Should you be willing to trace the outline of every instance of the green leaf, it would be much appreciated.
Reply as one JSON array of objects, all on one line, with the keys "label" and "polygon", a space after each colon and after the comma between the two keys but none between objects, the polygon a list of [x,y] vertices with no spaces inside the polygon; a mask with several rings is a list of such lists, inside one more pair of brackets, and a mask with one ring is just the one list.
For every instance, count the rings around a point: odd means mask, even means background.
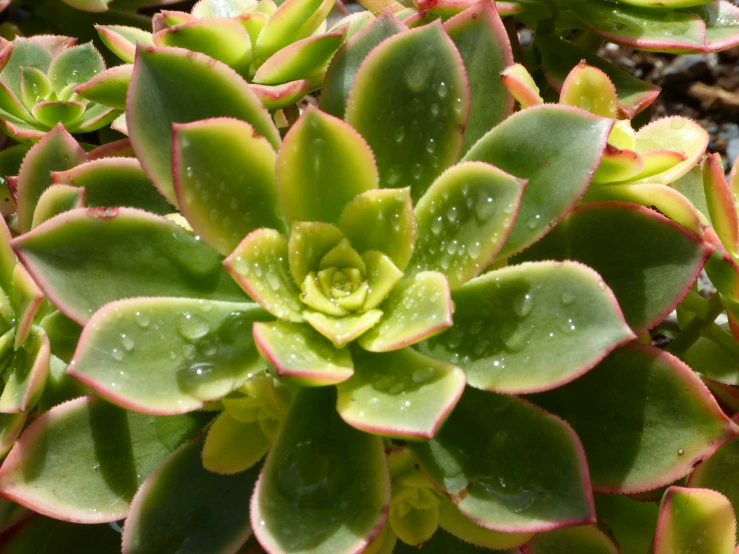
[{"label": "green leaf", "polygon": [[376,308],[385,299],[397,282],[403,278],[403,274],[392,262],[388,257],[377,251],[370,251],[364,254],[363,258],[367,266],[367,275],[368,291],[362,309],[369,310]]},{"label": "green leaf", "polygon": [[654,541],[654,554],[671,554],[675,552],[690,552],[696,554],[733,554],[735,545],[736,519],[731,505],[726,497],[715,491],[707,489],[694,489],[672,486],[664,495],[660,508],[660,516]]},{"label": "green leaf", "polygon": [[219,17],[213,17],[205,19],[198,19],[180,24],[158,32],[152,36],[153,42],[158,46],[166,46],[182,48],[190,51],[199,52],[224,63],[240,74],[246,76],[252,61],[252,46],[250,37],[246,29],[237,20]]},{"label": "green leaf", "polygon": [[464,11],[448,20],[443,25],[461,55],[468,78],[470,91],[470,111],[462,151],[466,152],[488,131],[512,114],[514,105],[513,97],[508,93],[500,78],[500,74],[505,68],[513,63],[513,56],[508,36],[494,4],[485,0],[480,0]]},{"label": "green leaf", "polygon": [[68,372],[107,399],[125,408],[156,415],[184,413],[200,408],[207,402],[223,398],[264,367],[250,333],[253,322],[269,319],[269,315],[255,304],[222,302],[181,298],[134,298],[111,303],[98,310],[86,326]]},{"label": "green leaf", "polygon": [[57,125],[29,150],[20,167],[17,194],[19,227],[23,233],[31,229],[33,214],[41,194],[52,184],[50,173],[54,171],[61,171],[69,169],[86,161],[86,156],[83,150],[74,138],[61,125]]},{"label": "green leaf", "polygon": [[534,554],[551,554],[559,552],[580,552],[590,554],[619,554],[619,550],[606,534],[593,525],[564,528],[536,535],[533,540],[526,545],[527,553]]},{"label": "green leaf", "polygon": [[247,236],[234,252],[224,261],[224,265],[241,287],[266,310],[278,318],[300,323],[303,319],[301,314],[303,307],[299,299],[301,291],[293,281],[288,263],[288,241],[279,232],[269,229],[258,229]]},{"label": "green leaf", "polygon": [[320,99],[320,106],[325,112],[340,118],[344,118],[348,96],[358,70],[361,64],[372,49],[386,39],[407,29],[390,11],[386,9],[364,29],[348,39],[344,45],[334,55],[327,70]]},{"label": "green leaf", "polygon": [[124,110],[126,105],[126,97],[133,72],[133,64],[125,64],[116,66],[101,72],[85,83],[75,88],[75,92],[84,99],[95,102],[118,109]]},{"label": "green leaf", "polygon": [[24,344],[14,351],[4,371],[5,384],[0,397],[0,412],[7,413],[25,412],[34,407],[42,392],[47,379],[50,355],[49,341],[44,332],[37,329],[32,330]]},{"label": "green leaf", "polygon": [[619,202],[591,203],[577,209],[560,225],[540,241],[519,256],[517,260],[575,260],[587,265],[599,273],[605,282],[613,291],[628,323],[637,335],[644,332],[666,317],[682,299],[695,280],[711,252],[709,247],[696,236],[648,208]]},{"label": "green leaf", "polygon": [[290,272],[295,283],[303,284],[308,273],[316,271],[322,258],[341,242],[344,238],[340,230],[333,225],[320,222],[293,222],[288,243],[288,256]]},{"label": "green leaf", "polygon": [[455,289],[479,274],[492,262],[511,231],[526,183],[491,166],[480,162],[463,162],[452,167],[438,178],[419,201],[415,210],[418,228],[418,239],[411,263],[411,272],[438,270],[447,276],[450,288]]},{"label": "green leaf", "polygon": [[616,119],[618,115],[618,100],[616,88],[605,73],[597,67],[593,67],[581,62],[570,71],[562,86],[559,103],[576,107],[602,117]]},{"label": "green leaf", "polygon": [[78,85],[86,82],[105,69],[105,64],[102,57],[91,42],[65,49],[53,59],[48,68],[48,75],[53,89],[63,100],[63,90],[72,85]]},{"label": "green leaf", "polygon": [[18,118],[22,121],[32,121],[33,118],[20,101],[20,99],[16,97],[4,83],[0,83],[0,114],[5,115],[5,112],[16,118]]},{"label": "green leaf", "polygon": [[363,192],[377,187],[378,179],[372,152],[360,135],[345,123],[314,108],[308,108],[287,135],[277,157],[276,171],[277,185],[282,212],[289,221],[319,221],[335,223],[347,203]]},{"label": "green leaf", "polygon": [[626,324],[613,295],[603,284],[598,275],[587,267],[571,262],[558,263],[543,262],[508,267],[485,274],[453,292],[452,299],[455,305],[454,322],[452,329],[420,345],[421,351],[431,356],[457,365],[463,369],[471,386],[482,389],[508,393],[522,393],[551,389],[576,378],[589,370],[617,346],[635,337]]},{"label": "green leaf", "polygon": [[201,441],[193,441],[185,444],[178,449],[145,480],[132,502],[130,513],[126,521],[123,537],[123,550],[130,554],[159,554],[165,552],[200,552],[212,554],[222,554],[234,551],[245,542],[251,533],[248,499],[258,475],[257,469],[231,476],[218,475],[203,468],[200,457]]},{"label": "green leaf", "polygon": [[15,240],[13,245],[39,286],[63,313],[79,323],[85,323],[94,311],[113,300],[139,296],[170,296],[243,302],[246,297],[223,268],[218,253],[175,223],[146,212],[129,208],[87,208],[65,212]]},{"label": "green leaf", "polygon": [[45,412],[62,403],[89,393],[89,389],[73,378],[66,373],[67,363],[61,359],[52,354],[50,359],[48,377],[41,396],[38,401],[37,406],[39,413]]},{"label": "green leaf", "polygon": [[449,499],[443,499],[439,507],[439,525],[443,529],[467,542],[486,548],[498,549],[518,547],[532,539],[533,533],[502,533],[481,527],[462,514],[456,506]]},{"label": "green leaf", "polygon": [[89,523],[101,523],[123,518],[127,515],[130,501],[146,477],[175,449],[198,432],[212,415],[200,413],[165,418],[145,415],[119,409],[91,395],[64,403],[41,415],[25,431],[6,458],[0,470],[0,490],[4,496],[47,516],[70,521]]},{"label": "green leaf", "polygon": [[53,183],[70,185],[84,189],[85,200],[88,207],[103,207],[107,208],[124,207],[139,208],[160,215],[171,213],[175,210],[156,189],[135,158],[115,157],[106,157],[83,163],[70,170],[53,173],[51,177]]},{"label": "green leaf", "polygon": [[381,529],[385,523],[390,496],[390,483],[381,439],[361,432],[346,424],[337,414],[334,407],[336,395],[331,387],[302,389],[298,392],[287,420],[269,454],[252,499],[251,519],[256,537],[270,552],[325,553],[361,551]]},{"label": "green leaf", "polygon": [[407,266],[414,248],[416,233],[416,222],[410,194],[410,188],[385,190],[381,189],[367,191],[357,196],[344,207],[338,222],[340,228],[358,252],[377,251],[384,253],[391,258],[395,266],[402,270]]},{"label": "green leaf", "polygon": [[43,328],[50,340],[52,354],[62,359],[66,362],[71,360],[82,330],[82,326],[63,315],[59,310],[54,310],[43,318],[38,324]]},{"label": "green leaf", "polygon": [[381,186],[385,188],[400,188],[410,186],[414,202],[420,198],[436,177],[456,161],[462,145],[469,107],[469,95],[464,68],[457,50],[438,22],[430,25],[395,35],[385,40],[368,55],[357,74],[347,102],[346,119],[367,141],[375,156],[379,173]]},{"label": "green leaf", "polygon": [[253,78],[254,83],[268,85],[273,85],[304,78],[320,84],[327,65],[338,48],[342,45],[346,38],[346,29],[340,31],[313,36],[300,40],[283,48],[269,58],[257,71]]},{"label": "green leaf", "polygon": [[609,495],[605,494],[596,496],[595,503],[598,516],[598,525],[615,540],[619,547],[620,554],[643,554],[649,551],[653,539],[658,517],[658,506],[650,502],[640,502],[621,495]]},{"label": "green leaf", "polygon": [[16,335],[14,343],[14,349],[18,349],[25,340],[29,333],[34,320],[43,300],[43,295],[36,284],[30,276],[25,268],[21,264],[17,264],[14,269],[13,278],[12,300],[15,313]]},{"label": "green leaf", "polygon": [[2,554],[56,554],[62,552],[74,552],[78,554],[117,554],[120,550],[120,534],[106,524],[98,525],[84,525],[71,523],[41,516],[34,514],[18,523],[4,538]]},{"label": "green leaf", "polygon": [[72,124],[81,116],[85,109],[85,105],[80,102],[57,101],[51,102],[40,102],[34,106],[32,113],[34,118],[41,124],[50,128],[59,123],[66,125]]},{"label": "green leaf", "polygon": [[13,42],[13,47],[11,55],[3,69],[1,80],[17,98],[22,97],[21,84],[21,72],[22,68],[34,68],[46,74],[53,57],[51,53],[36,40],[22,37],[18,37]]},{"label": "green leaf", "polygon": [[500,75],[501,81],[505,87],[513,96],[521,109],[543,104],[544,102],[540,95],[540,90],[530,73],[522,64],[517,63],[507,67]]},{"label": "green leaf", "polygon": [[370,433],[407,439],[430,439],[436,434],[462,394],[465,382],[464,374],[456,367],[426,357],[409,348],[405,348],[392,352],[378,354],[354,351],[355,370],[352,377],[338,385],[338,396],[337,409],[342,418],[355,428]]},{"label": "green leaf", "polygon": [[63,212],[73,209],[81,207],[85,204],[85,191],[82,189],[62,184],[53,184],[44,191],[39,199],[33,218],[31,227],[35,228],[44,222]]},{"label": "green leaf", "polygon": [[381,320],[383,313],[381,310],[373,309],[360,314],[351,314],[335,317],[318,312],[306,311],[302,314],[306,321],[317,331],[322,335],[330,340],[336,348],[342,348],[346,345],[365,333],[376,325]]},{"label": "green leaf", "polygon": [[[471,544],[465,540],[457,538],[452,534],[439,528],[434,534],[429,541],[424,543],[420,551],[424,554],[490,554],[490,550],[485,547],[481,547]],[[398,542],[396,548],[392,551],[397,554],[417,554],[420,548],[408,545],[402,542]],[[518,548],[514,550],[508,550],[495,554],[519,554]]]},{"label": "green leaf", "polygon": [[613,122],[570,107],[549,104],[529,108],[513,115],[488,133],[465,155],[465,160],[486,162],[514,176],[528,181],[512,232],[499,255],[505,257],[523,249],[537,240],[566,215],[585,191],[599,163]]},{"label": "green leaf", "polygon": [[311,36],[319,27],[333,7],[335,0],[285,0],[270,17],[260,33],[254,49],[255,59],[258,65],[262,63],[279,50],[297,41]]},{"label": "green leaf", "polygon": [[139,43],[146,45],[153,46],[154,44],[151,33],[134,27],[119,25],[96,25],[95,28],[102,42],[117,56],[127,64],[133,63],[135,58],[136,45]]},{"label": "green leaf", "polygon": [[231,253],[246,235],[257,229],[264,227],[285,231],[285,225],[279,213],[274,172],[276,155],[271,145],[264,137],[257,135],[248,123],[232,119],[215,119],[181,125],[175,124],[173,134],[173,175],[175,191],[182,212],[197,233],[224,255]]},{"label": "green leaf", "polygon": [[705,3],[685,10],[698,16],[705,22],[706,28],[704,51],[711,52],[725,50],[736,46],[739,42],[739,7],[727,1],[715,1]]},{"label": "green leaf", "polygon": [[616,350],[586,375],[560,388],[532,397],[533,401],[567,420],[574,428],[584,445],[595,490],[604,492],[633,493],[654,489],[673,482],[687,474],[696,463],[709,456],[722,444],[736,435],[736,428],[722,412],[705,386],[689,367],[668,353],[635,342]]},{"label": "green leaf", "polygon": [[17,258],[11,246],[12,237],[11,232],[4,218],[0,218],[3,221],[0,221],[0,288],[4,291],[11,291],[13,288],[13,283],[15,268],[17,264]]},{"label": "green leaf", "polygon": [[732,192],[726,180],[720,155],[714,154],[707,156],[702,163],[705,196],[712,224],[723,245],[729,253],[736,257],[739,253],[739,219]]},{"label": "green leaf", "polygon": [[78,119],[67,126],[68,130],[73,133],[88,133],[99,129],[111,123],[122,114],[113,108],[99,104],[88,104],[88,109]]},{"label": "green leaf", "polygon": [[310,80],[302,79],[273,86],[267,85],[250,84],[251,89],[268,110],[272,112],[295,104],[314,88]]},{"label": "green leaf", "polygon": [[380,305],[383,315],[378,323],[359,338],[359,344],[366,350],[374,352],[385,352],[402,348],[426,339],[452,326],[452,309],[449,288],[446,278],[441,273],[429,271],[420,273],[395,285],[386,300]]},{"label": "green leaf", "polygon": [[232,117],[248,122],[259,135],[264,136],[276,149],[280,143],[279,134],[269,114],[247,84],[231,68],[204,55],[177,49],[148,47],[139,49],[127,101],[127,124],[132,145],[142,165],[157,187],[171,203],[176,201],[173,187],[171,168],[172,138],[172,124],[189,122],[218,117]]},{"label": "green leaf", "polygon": [[736,462],[739,457],[739,440],[735,439],[725,444],[696,468],[691,474],[688,484],[691,488],[706,489],[711,489],[725,496],[731,503],[735,511],[739,505],[739,481],[736,470]]},{"label": "green leaf", "polygon": [[20,434],[26,421],[28,412],[9,413],[0,413],[0,456],[4,457],[11,448]]},{"label": "green leaf", "polygon": [[202,451],[202,465],[207,471],[222,474],[233,474],[245,471],[254,465],[268,452],[271,442],[262,430],[258,421],[242,422],[232,417],[226,412],[222,412],[209,429]]},{"label": "green leaf", "polygon": [[353,370],[352,358],[348,350],[335,348],[322,336],[307,325],[278,321],[269,323],[258,323],[254,325],[254,339],[261,353],[275,369],[278,375],[305,386],[320,386],[338,383],[351,377]]},{"label": "green leaf", "polygon": [[461,512],[479,525],[499,531],[517,533],[536,532],[593,521],[594,513],[585,457],[580,444],[572,429],[559,419],[515,397],[484,392],[468,388],[435,439],[422,443],[408,443],[423,471],[457,505]]}]

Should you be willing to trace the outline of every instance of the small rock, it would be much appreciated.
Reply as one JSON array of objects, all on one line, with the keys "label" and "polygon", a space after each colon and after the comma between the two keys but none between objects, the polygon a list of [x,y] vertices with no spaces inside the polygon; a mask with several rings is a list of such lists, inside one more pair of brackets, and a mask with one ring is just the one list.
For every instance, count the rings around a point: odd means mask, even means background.
[{"label": "small rock", "polygon": [[716,53],[706,55],[696,54],[677,56],[662,72],[662,81],[666,84],[694,80],[711,74],[712,70],[718,65],[718,58]]},{"label": "small rock", "polygon": [[723,129],[719,131],[719,136],[720,136],[729,140],[739,138],[739,124],[733,123],[728,123],[723,125]]},{"label": "small rock", "polygon": [[739,137],[729,139],[726,149],[726,153],[728,160],[729,164],[733,164],[739,156]]}]

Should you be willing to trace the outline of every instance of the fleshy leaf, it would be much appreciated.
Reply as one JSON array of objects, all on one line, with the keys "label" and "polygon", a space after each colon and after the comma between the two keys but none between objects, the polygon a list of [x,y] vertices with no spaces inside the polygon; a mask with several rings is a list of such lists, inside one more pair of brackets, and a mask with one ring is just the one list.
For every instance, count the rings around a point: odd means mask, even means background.
[{"label": "fleshy leaf", "polygon": [[591,554],[619,554],[619,550],[606,534],[593,525],[564,528],[536,535],[532,541],[526,544],[525,549],[526,554],[550,554],[556,552],[579,552]]},{"label": "fleshy leaf", "polygon": [[154,46],[151,33],[138,28],[120,25],[96,25],[95,27],[101,40],[113,53],[126,63],[130,64],[134,62],[137,42],[145,45]]},{"label": "fleshy leaf", "polygon": [[333,57],[327,71],[320,100],[320,106],[325,112],[340,118],[344,118],[348,96],[358,70],[362,62],[373,48],[389,37],[406,30],[405,26],[399,22],[390,10],[385,10],[364,29],[348,39]]},{"label": "fleshy leaf", "polygon": [[426,443],[408,443],[422,469],[437,486],[448,495],[464,515],[485,528],[514,533],[536,532],[594,521],[594,510],[584,453],[576,435],[566,423],[518,398],[479,391],[468,388],[436,438]]},{"label": "fleshy leaf", "polygon": [[231,476],[220,475],[210,472],[203,467],[200,457],[201,441],[193,441],[183,445],[169,456],[144,482],[131,503],[130,514],[126,520],[123,538],[123,551],[129,554],[158,554],[163,552],[187,549],[193,552],[206,552],[214,554],[223,554],[234,551],[246,541],[251,532],[247,499],[253,489],[258,473],[257,469]]},{"label": "fleshy leaf", "polygon": [[135,158],[113,157],[98,159],[83,163],[70,170],[51,173],[52,183],[70,185],[76,187],[84,188],[85,202],[88,207],[102,207],[107,208],[126,207],[139,208],[162,216],[176,211],[155,188]]},{"label": "fleshy leaf", "polygon": [[66,170],[86,161],[85,153],[77,142],[61,125],[57,125],[29,150],[20,168],[17,192],[18,214],[19,225],[22,232],[26,232],[31,229],[33,214],[39,199],[44,190],[52,184],[50,172]]},{"label": "fleshy leaf", "polygon": [[222,302],[181,298],[134,298],[108,304],[96,312],[85,327],[68,372],[108,400],[125,408],[156,415],[184,413],[200,408],[207,402],[219,399],[231,392],[264,367],[251,336],[251,327],[254,322],[270,319],[269,315],[255,304]]},{"label": "fleshy leaf", "polygon": [[318,312],[307,311],[302,314],[305,320],[317,331],[322,335],[330,340],[336,348],[342,348],[347,344],[363,334],[376,325],[382,319],[383,311],[374,309],[360,314],[349,314],[338,317],[334,317]]},{"label": "fleshy leaf", "polygon": [[276,168],[277,188],[283,215],[290,221],[321,221],[335,224],[347,203],[363,192],[377,187],[378,179],[372,152],[362,137],[347,124],[314,108],[308,108],[288,133],[278,154]]},{"label": "fleshy leaf", "polygon": [[302,389],[298,392],[287,420],[269,454],[252,499],[251,518],[256,537],[267,550],[273,552],[287,551],[292,553],[361,551],[378,534],[385,523],[390,496],[390,483],[381,439],[361,432],[346,424],[336,413],[334,406],[336,396],[332,387]]},{"label": "fleshy leaf", "polygon": [[[524,110],[513,115],[488,133],[466,154],[465,160],[486,162],[514,176],[528,181],[517,217],[510,235],[499,255],[504,258],[524,248],[545,234],[549,228],[563,218],[585,191],[600,161],[613,122],[574,108],[556,105],[541,105]],[[558,183],[554,189],[551,183]]]},{"label": "fleshy leaf", "polygon": [[75,88],[75,92],[83,98],[92,101],[121,110],[125,109],[126,102],[126,98],[133,71],[133,65],[129,64],[116,66],[101,72],[94,77],[89,81]]},{"label": "fleshy leaf", "polygon": [[368,191],[356,197],[346,205],[339,218],[338,225],[357,251],[361,253],[368,251],[379,251],[389,256],[399,269],[406,269],[414,247],[416,232],[416,223],[409,188],[404,189],[388,190],[381,189]]},{"label": "fleshy leaf", "polygon": [[276,155],[271,145],[264,137],[257,135],[248,123],[231,119],[213,119],[183,125],[175,124],[173,131],[173,180],[179,206],[194,230],[223,255],[231,253],[246,235],[257,229],[264,227],[285,231],[285,225],[279,213],[274,173]]},{"label": "fleshy leaf", "polygon": [[26,339],[43,300],[43,295],[22,264],[17,264],[14,269],[13,274],[13,282],[12,299],[15,311],[16,326],[14,348],[17,350]]},{"label": "fleshy leaf", "polygon": [[526,68],[521,64],[516,63],[509,66],[500,73],[501,82],[508,91],[515,99],[522,109],[538,105],[545,103],[540,95],[540,91],[533,78]]},{"label": "fleshy leaf", "polygon": [[268,110],[273,111],[295,104],[309,92],[313,87],[311,81],[304,79],[300,79],[273,86],[265,85],[250,84],[251,89]]},{"label": "fleshy leaf", "polygon": [[596,67],[588,66],[585,62],[581,62],[574,67],[563,84],[560,96],[560,104],[574,106],[605,118],[618,118],[618,100],[616,88],[605,73]]},{"label": "fleshy leaf", "polygon": [[269,114],[247,84],[229,67],[204,55],[178,49],[148,47],[139,48],[127,101],[127,125],[132,145],[142,165],[157,187],[171,203],[176,201],[173,187],[171,168],[172,136],[172,124],[189,122],[218,117],[233,117],[248,122],[258,134],[263,136],[276,148],[281,140]]},{"label": "fleshy leaf", "polygon": [[269,229],[258,229],[247,236],[224,262],[225,267],[241,287],[258,303],[277,318],[300,323],[303,319],[301,314],[303,306],[299,299],[300,291],[291,276],[288,261],[288,241],[279,232]]},{"label": "fleshy leaf", "polygon": [[34,407],[43,390],[48,374],[50,352],[49,341],[45,334],[36,327],[31,332],[26,340],[12,355],[5,370],[5,384],[0,397],[0,412],[7,413],[15,413],[27,411]]},{"label": "fleshy leaf", "polygon": [[420,345],[421,351],[433,357],[459,365],[467,374],[468,383],[473,387],[507,393],[533,392],[557,387],[578,377],[589,370],[617,346],[635,337],[624,321],[612,292],[605,287],[597,274],[585,266],[570,262],[559,263],[542,262],[514,266],[490,272],[454,291],[452,298],[455,308],[453,329]]},{"label": "fleshy leaf", "polygon": [[705,52],[715,52],[725,50],[736,46],[739,42],[739,8],[730,2],[721,0],[703,3],[685,10],[695,14],[703,20],[706,26],[705,43]]},{"label": "fleshy leaf", "polygon": [[309,386],[320,386],[338,383],[351,377],[353,370],[352,358],[347,350],[334,348],[328,341],[309,326],[278,321],[269,323],[258,323],[254,325],[254,339],[260,351],[275,369],[278,375],[291,378],[295,382]]},{"label": "fleshy leaf", "polygon": [[484,0],[479,0],[463,12],[446,21],[443,26],[461,55],[469,82],[470,96],[470,110],[462,150],[464,154],[479,138],[510,115],[513,110],[513,98],[506,89],[498,75],[513,62],[513,55],[507,33],[495,7],[495,3]]},{"label": "fleshy leaf", "polygon": [[32,223],[32,228],[38,227],[42,223],[63,212],[84,206],[85,192],[83,189],[61,184],[53,184],[43,192],[37,204]]},{"label": "fleshy leaf", "polygon": [[13,43],[12,52],[9,59],[4,60],[5,65],[2,74],[3,81],[16,97],[21,97],[20,79],[21,77],[21,68],[28,67],[32,67],[46,73],[53,58],[52,54],[35,40],[21,37],[18,37]]},{"label": "fleshy leaf", "polygon": [[532,397],[533,401],[567,420],[574,428],[584,445],[595,490],[612,493],[634,493],[657,488],[675,481],[688,473],[696,463],[710,456],[717,448],[737,434],[736,427],[722,412],[705,386],[687,365],[669,354],[652,347],[632,343],[615,351],[595,368],[582,377],[562,387]]},{"label": "fleshy leaf", "polygon": [[336,0],[285,0],[270,17],[260,33],[254,49],[255,62],[262,63],[279,50],[297,41],[311,36],[325,19]]},{"label": "fleshy leaf", "polygon": [[48,127],[52,127],[58,123],[68,125],[79,119],[85,109],[85,105],[81,102],[59,101],[51,102],[40,102],[36,104],[32,110],[33,117],[40,123]]},{"label": "fleshy leaf", "polygon": [[410,265],[413,272],[433,270],[445,273],[451,289],[457,288],[483,271],[493,260],[510,233],[526,182],[505,173],[487,164],[478,162],[463,162],[452,167],[438,178],[419,201],[415,210],[418,228],[418,239]]},{"label": "fleshy leaf", "polygon": [[[613,291],[628,323],[636,334],[640,334],[662,320],[677,306],[695,280],[711,252],[711,248],[697,237],[663,216],[647,208],[620,202],[589,203],[577,209],[559,226],[520,256],[520,260],[575,260],[593,268]],[[649,272],[628,270],[635,267],[649,268]]]},{"label": "fleshy leaf", "polygon": [[456,367],[426,357],[409,348],[405,348],[392,352],[378,354],[354,351],[355,368],[354,375],[346,381],[338,385],[338,396],[337,409],[342,418],[352,426],[365,432],[407,439],[430,439],[436,434],[462,394],[465,383],[464,373]]},{"label": "fleshy leaf", "polygon": [[479,526],[462,514],[456,506],[449,499],[443,499],[438,507],[439,513],[439,525],[448,532],[468,542],[484,548],[501,549],[518,547],[532,539],[533,533],[503,533]]},{"label": "fleshy leaf", "polygon": [[174,296],[243,302],[245,296],[223,268],[218,253],[175,223],[142,211],[129,208],[88,208],[68,211],[14,240],[13,245],[34,279],[47,296],[66,315],[79,323],[84,323],[94,311],[111,301],[123,298],[141,296]]},{"label": "fleshy leaf", "polygon": [[250,37],[245,28],[234,19],[222,18],[197,19],[157,32],[152,38],[156,46],[165,46],[176,47],[202,53],[210,57],[220,61],[232,68],[241,75],[247,75],[252,58],[252,46]]},{"label": "fleshy leaf", "polygon": [[362,307],[363,310],[370,310],[377,307],[387,296],[398,281],[402,279],[404,275],[392,262],[388,257],[378,251],[370,251],[364,254],[363,258],[367,266],[367,277],[368,289],[366,298]]},{"label": "fleshy leaf", "polygon": [[106,125],[111,124],[115,119],[119,117],[120,111],[100,104],[95,104],[90,107],[75,121],[67,125],[68,131],[72,133],[87,133],[97,130]]},{"label": "fleshy leaf", "polygon": [[739,253],[739,219],[731,190],[725,178],[721,158],[719,154],[711,154],[706,157],[702,163],[705,196],[712,224],[725,249],[731,254],[735,256]]},{"label": "fleshy leaf", "polygon": [[739,440],[734,439],[725,444],[714,454],[695,469],[691,475],[688,483],[690,487],[711,489],[726,496],[732,504],[735,510],[739,505],[739,480],[736,473],[736,461],[739,456]]},{"label": "fleshy leaf", "polygon": [[306,276],[312,271],[316,271],[322,258],[341,242],[344,238],[340,230],[333,225],[320,222],[294,222],[292,227],[288,243],[288,258],[291,274],[295,283],[303,284]]},{"label": "fleshy leaf", "polygon": [[17,412],[19,413],[0,414],[0,454],[4,457],[11,448],[20,434],[26,421],[27,416],[27,412]]},{"label": "fleshy leaf", "polygon": [[123,410],[92,396],[86,396],[61,404],[37,418],[20,437],[0,468],[0,490],[3,496],[44,515],[67,521],[95,523],[112,521],[126,517],[131,500],[144,479],[179,445],[196,434],[211,416],[205,412],[165,418],[145,415]]},{"label": "fleshy leaf", "polygon": [[620,554],[640,554],[648,552],[652,543],[658,516],[658,506],[654,503],[637,501],[622,495],[598,495],[595,499],[596,511],[600,527],[609,534],[619,546]]},{"label": "fleshy leaf", "polygon": [[694,554],[733,554],[735,545],[736,519],[732,507],[727,498],[715,491],[707,489],[695,489],[673,486],[668,489],[662,500],[654,545],[654,554],[671,554],[677,552],[690,552]]},{"label": "fleshy leaf", "polygon": [[438,272],[429,271],[417,274],[413,277],[400,282],[393,288],[388,297],[380,306],[383,316],[377,324],[359,338],[359,344],[366,350],[374,352],[386,352],[399,349],[417,343],[452,326],[452,309],[449,288],[446,278]]},{"label": "fleshy leaf", "polygon": [[91,42],[65,49],[53,59],[48,68],[48,75],[53,89],[62,100],[67,100],[63,91],[71,85],[77,85],[86,82],[105,69],[105,64],[101,55]]},{"label": "fleshy leaf", "polygon": [[632,150],[619,148],[607,143],[600,165],[593,178],[594,183],[608,183],[628,180],[640,174],[644,168],[645,162],[641,156]]},{"label": "fleshy leaf", "polygon": [[235,419],[227,412],[222,412],[209,429],[202,451],[202,465],[207,471],[222,474],[233,474],[245,471],[255,464],[268,452],[271,442],[265,435],[258,421],[244,422]]},{"label": "fleshy leaf", "polygon": [[[366,140],[375,155],[382,188],[411,187],[413,200],[417,201],[439,174],[456,161],[461,148],[469,109],[469,94],[464,67],[454,44],[441,27],[439,22],[390,37],[372,50],[360,67],[350,93],[345,118]],[[384,113],[380,120],[374,114]]]}]

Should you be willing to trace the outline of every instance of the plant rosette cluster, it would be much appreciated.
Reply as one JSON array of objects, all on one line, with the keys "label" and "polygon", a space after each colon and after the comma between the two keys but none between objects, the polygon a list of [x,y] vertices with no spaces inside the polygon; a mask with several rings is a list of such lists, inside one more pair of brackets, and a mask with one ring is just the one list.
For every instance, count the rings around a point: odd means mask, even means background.
[{"label": "plant rosette cluster", "polygon": [[189,13],[169,10],[164,10],[153,18],[154,33],[122,25],[96,25],[100,38],[126,64],[109,69],[78,88],[78,93],[87,98],[124,110],[126,95],[132,73],[136,44],[176,47],[204,54],[231,67],[251,84],[251,88],[269,110],[275,111],[292,106],[308,93],[320,87],[331,58],[346,38],[351,25],[343,20],[327,31],[326,18],[334,6],[334,0],[289,0],[277,6],[272,0],[252,0],[228,1],[200,0]]},{"label": "plant rosette cluster", "polygon": [[[528,553],[596,546],[616,553],[612,537],[630,537],[616,522],[610,535],[596,527],[596,508],[615,522],[636,508],[626,496],[662,488],[684,477],[738,433],[694,371],[674,355],[634,341],[692,298],[689,290],[716,248],[703,225],[691,229],[665,209],[653,210],[632,200],[589,198],[590,191],[649,185],[642,179],[682,180],[695,173],[690,127],[655,123],[654,138],[612,119],[644,108],[655,92],[641,85],[627,94],[619,79],[573,64],[561,73],[562,104],[533,104],[517,112],[500,73],[513,65],[512,47],[494,5],[482,0],[450,19],[410,29],[386,10],[339,47],[326,72],[318,107],[307,108],[283,137],[249,82],[220,60],[179,48],[139,45],[126,98],[128,140],[86,154],[60,124],[27,152],[17,179],[19,236],[10,243],[39,288],[68,319],[84,327],[67,372],[98,395],[67,394],[26,428],[0,468],[0,493],[38,513],[24,529],[56,519],[90,524],[125,519],[124,553],[162,552],[187,541],[203,552],[233,552],[252,534],[268,552],[402,552],[407,544],[447,552],[474,548],[521,548]],[[666,494],[656,544],[668,550],[683,521],[669,518],[675,487]],[[726,506],[709,494],[691,519],[699,528],[713,502]],[[669,160],[647,178],[643,172],[657,149]],[[615,149],[636,153],[638,168],[612,153]],[[614,502],[593,498],[593,492],[618,493]]]},{"label": "plant rosette cluster", "polygon": [[39,36],[28,38],[18,37],[11,42],[3,40],[0,53],[0,126],[5,133],[20,142],[35,142],[59,122],[71,133],[85,133],[99,129],[110,123],[120,112],[110,107],[85,99],[75,92],[76,87],[105,71],[105,62],[92,44],[75,45],[75,39],[61,36]]}]

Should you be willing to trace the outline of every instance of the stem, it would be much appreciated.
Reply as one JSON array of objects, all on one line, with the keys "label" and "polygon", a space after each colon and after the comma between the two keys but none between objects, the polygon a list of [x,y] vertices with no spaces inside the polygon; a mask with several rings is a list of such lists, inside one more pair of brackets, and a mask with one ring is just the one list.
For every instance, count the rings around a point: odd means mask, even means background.
[{"label": "stem", "polygon": [[705,337],[713,342],[723,350],[735,357],[739,357],[739,345],[734,338],[732,334],[728,332],[715,323],[713,323],[701,330],[701,336]]},{"label": "stem", "polygon": [[679,358],[683,358],[686,352],[700,337],[703,329],[709,327],[720,314],[724,311],[724,307],[721,301],[720,295],[717,293],[708,299],[709,309],[706,317],[704,318],[697,315],[691,320],[674,340],[670,344],[666,350]]}]

